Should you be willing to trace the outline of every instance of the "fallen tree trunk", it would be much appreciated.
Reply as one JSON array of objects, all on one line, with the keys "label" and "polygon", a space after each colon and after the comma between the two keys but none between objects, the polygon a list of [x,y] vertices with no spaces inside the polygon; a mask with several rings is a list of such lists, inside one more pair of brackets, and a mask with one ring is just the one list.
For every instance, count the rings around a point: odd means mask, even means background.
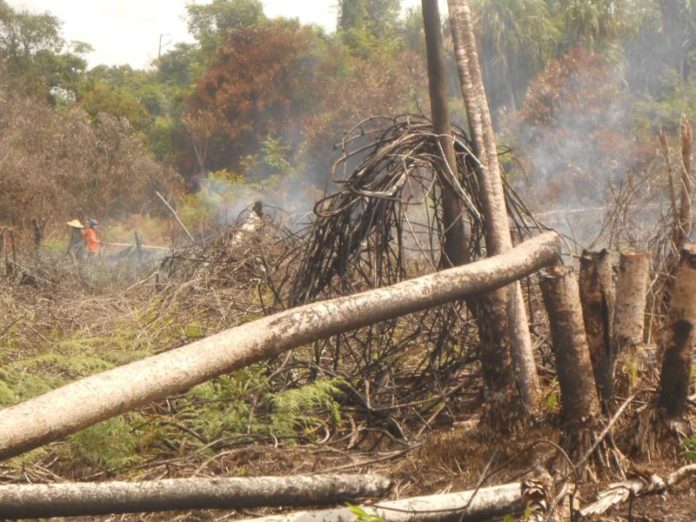
[{"label": "fallen tree trunk", "polygon": [[389,479],[377,476],[376,475],[326,475],[279,477],[171,479],[143,482],[64,483],[44,484],[0,485],[0,518],[28,518],[70,516],[80,516],[199,509],[241,509],[262,507],[303,506],[329,505],[364,498],[379,498],[388,494],[392,485]]},{"label": "fallen tree trunk", "polygon": [[362,293],[302,306],[244,324],[182,347],[77,381],[15,406],[0,410],[0,458],[10,457],[58,439],[98,422],[185,390],[206,380],[314,341],[385,320],[493,290],[558,261],[560,242],[557,234],[549,232],[527,241],[502,255]]},{"label": "fallen tree trunk", "polygon": [[[360,506],[360,510],[371,516],[376,516],[390,522],[420,521],[424,522],[485,520],[489,518],[522,512],[524,510],[521,483],[511,483],[477,490],[439,495],[426,496],[383,502],[375,506]],[[348,507],[320,511],[292,513],[247,520],[246,522],[342,522],[356,519],[356,513]]]},{"label": "fallen tree trunk", "polygon": [[669,474],[666,480],[655,474],[647,474],[631,480],[610,484],[609,488],[599,493],[596,501],[579,510],[579,514],[586,518],[603,514],[611,508],[633,498],[665,493],[678,484],[686,479],[696,475],[696,464],[691,464],[683,467]]}]

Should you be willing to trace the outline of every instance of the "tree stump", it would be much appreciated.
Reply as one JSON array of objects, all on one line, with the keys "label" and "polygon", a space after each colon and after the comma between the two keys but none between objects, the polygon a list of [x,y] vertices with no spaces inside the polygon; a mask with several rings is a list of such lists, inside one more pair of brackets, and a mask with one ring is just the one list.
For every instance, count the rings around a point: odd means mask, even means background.
[{"label": "tree stump", "polygon": [[646,355],[640,351],[644,337],[645,312],[650,273],[650,255],[645,252],[630,252],[620,255],[619,272],[616,289],[616,298],[614,310],[613,353],[616,360],[614,367],[618,364],[619,370],[615,380],[616,386],[620,391],[630,391],[638,381],[642,366],[641,361]]},{"label": "tree stump", "polygon": [[670,310],[663,342],[663,354],[658,403],[667,420],[679,420],[686,414],[688,406],[688,393],[692,364],[692,357],[696,334],[696,244],[690,243],[685,245],[681,252],[681,258],[676,274]]},{"label": "tree stump", "polygon": [[[564,431],[562,443],[573,460],[577,462],[596,442],[600,421],[600,406],[590,356],[577,283],[573,270],[566,266],[558,265],[551,268],[541,279],[541,287],[544,303],[549,317],[551,334],[559,384],[561,391]],[[602,472],[622,467],[619,460],[620,454],[613,447],[612,439],[605,439],[592,454],[582,471],[594,478],[597,471]]]},{"label": "tree stump", "polygon": [[611,261],[607,249],[600,252],[592,252],[584,251],[580,260],[579,291],[588,346],[599,397],[604,407],[608,412],[610,403],[614,397],[613,372],[615,359],[612,348],[612,328],[615,294],[613,283]]}]

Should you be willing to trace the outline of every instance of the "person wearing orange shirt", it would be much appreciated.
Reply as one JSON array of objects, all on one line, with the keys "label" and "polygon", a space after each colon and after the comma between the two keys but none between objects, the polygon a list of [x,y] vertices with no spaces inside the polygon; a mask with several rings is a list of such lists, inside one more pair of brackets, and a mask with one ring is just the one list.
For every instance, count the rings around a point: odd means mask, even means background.
[{"label": "person wearing orange shirt", "polygon": [[97,236],[96,231],[96,227],[99,225],[96,219],[92,218],[89,222],[89,227],[81,233],[83,239],[85,243],[85,248],[87,255],[89,259],[94,259],[95,256],[101,243]]}]

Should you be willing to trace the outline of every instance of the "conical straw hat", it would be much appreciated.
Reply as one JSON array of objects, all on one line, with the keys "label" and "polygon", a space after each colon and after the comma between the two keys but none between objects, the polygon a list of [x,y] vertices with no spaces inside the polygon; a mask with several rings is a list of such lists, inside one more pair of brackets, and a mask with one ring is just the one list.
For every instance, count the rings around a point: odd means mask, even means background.
[{"label": "conical straw hat", "polygon": [[83,229],[84,227],[79,220],[76,219],[68,222],[67,221],[67,225],[70,227],[74,228]]}]

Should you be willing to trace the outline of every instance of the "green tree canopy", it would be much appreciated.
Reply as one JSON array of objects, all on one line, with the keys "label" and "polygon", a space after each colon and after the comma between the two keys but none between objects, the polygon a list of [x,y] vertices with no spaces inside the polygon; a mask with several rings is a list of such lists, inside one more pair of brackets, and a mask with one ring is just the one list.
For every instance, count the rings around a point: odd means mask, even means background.
[{"label": "green tree canopy", "polygon": [[53,99],[52,91],[75,92],[80,78],[86,68],[86,62],[80,55],[91,49],[86,44],[77,42],[68,45],[61,36],[61,22],[55,17],[47,13],[35,15],[25,11],[14,11],[5,0],[0,0],[0,68],[2,72],[0,82],[6,87],[18,92]]}]

